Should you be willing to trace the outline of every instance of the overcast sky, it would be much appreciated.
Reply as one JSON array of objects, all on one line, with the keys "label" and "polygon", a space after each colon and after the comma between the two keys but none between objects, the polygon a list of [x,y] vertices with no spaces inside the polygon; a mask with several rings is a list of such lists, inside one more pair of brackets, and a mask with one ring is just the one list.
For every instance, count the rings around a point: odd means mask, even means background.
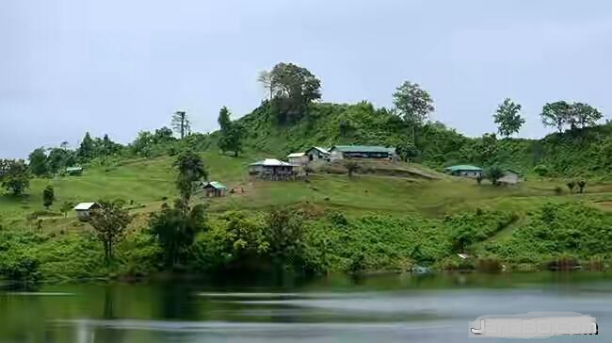
[{"label": "overcast sky", "polygon": [[181,108],[190,114],[195,131],[205,132],[217,129],[218,108],[226,104],[237,118],[247,113],[259,104],[264,93],[256,81],[257,73],[281,61],[292,62],[308,68],[322,80],[324,101],[341,102],[371,101],[378,106],[390,106],[393,89],[405,80],[419,83],[434,96],[436,111],[433,117],[470,136],[496,131],[491,115],[506,96],[522,104],[527,121],[519,136],[539,137],[550,131],[541,126],[538,114],[544,103],[558,100],[583,101],[598,107],[609,119],[611,115],[611,1],[514,0],[416,1],[397,0],[220,1],[112,1],[35,1],[7,0],[0,2],[0,157],[24,157],[36,147],[58,145],[65,140],[75,147],[87,130],[97,136],[106,133],[123,144],[131,141],[139,130],[151,130],[169,124],[171,112]]}]

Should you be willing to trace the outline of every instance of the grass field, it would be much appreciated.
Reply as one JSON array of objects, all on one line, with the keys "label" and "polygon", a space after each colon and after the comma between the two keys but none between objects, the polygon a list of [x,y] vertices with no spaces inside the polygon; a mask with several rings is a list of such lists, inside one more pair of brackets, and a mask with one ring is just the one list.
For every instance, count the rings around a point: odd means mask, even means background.
[{"label": "grass field", "polygon": [[[211,212],[233,209],[264,209],[275,206],[307,203],[323,208],[337,209],[352,214],[364,214],[370,212],[384,212],[392,214],[418,213],[428,216],[439,216],[466,209],[477,208],[504,209],[523,212],[536,208],[546,202],[556,202],[584,200],[602,209],[611,209],[611,183],[588,184],[585,194],[570,195],[563,180],[529,180],[513,187],[494,187],[485,181],[481,186],[472,180],[446,176],[418,165],[401,164],[398,168],[413,173],[423,173],[436,179],[374,175],[356,175],[351,178],[341,174],[313,174],[308,180],[277,182],[250,180],[246,173],[247,165],[262,156],[242,156],[237,158],[207,151],[203,156],[209,171],[210,179],[222,182],[236,191],[223,198],[203,198],[201,194],[196,196],[196,201],[207,201]],[[172,156],[152,159],[135,159],[123,161],[115,165],[86,168],[82,176],[59,177],[51,179],[33,179],[28,194],[18,197],[7,195],[0,196],[0,219],[5,225],[21,221],[34,212],[44,210],[42,203],[42,190],[50,183],[55,189],[56,200],[50,210],[58,212],[62,201],[83,202],[109,198],[121,198],[133,207],[135,212],[149,212],[157,209],[164,201],[172,199],[177,195],[174,185],[174,172],[172,168]],[[561,196],[554,191],[555,186],[563,188]],[[54,218],[55,226],[65,222],[59,218]]]}]

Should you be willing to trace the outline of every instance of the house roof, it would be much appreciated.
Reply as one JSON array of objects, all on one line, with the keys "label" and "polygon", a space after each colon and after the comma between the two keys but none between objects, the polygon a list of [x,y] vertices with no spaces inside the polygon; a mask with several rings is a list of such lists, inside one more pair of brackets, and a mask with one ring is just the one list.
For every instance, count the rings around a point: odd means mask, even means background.
[{"label": "house roof", "polygon": [[69,172],[74,171],[80,171],[84,168],[80,167],[67,167],[65,170]]},{"label": "house roof", "polygon": [[324,148],[315,146],[309,148],[305,151],[307,152],[313,149],[317,150],[325,154],[330,154],[329,149]]},{"label": "house roof", "polygon": [[289,153],[291,154],[287,155],[287,158],[295,158],[304,156],[306,154],[303,152],[297,152],[295,153]]},{"label": "house roof", "polygon": [[74,210],[88,210],[93,207],[93,206],[97,204],[94,202],[85,202],[77,204],[74,208]]},{"label": "house roof", "polygon": [[377,146],[355,145],[336,145],[331,148],[331,150],[337,150],[341,152],[375,152],[390,153],[394,153],[396,149],[381,146]]},{"label": "house roof", "polygon": [[250,164],[250,166],[294,166],[294,164],[293,164],[275,159],[265,159]]},{"label": "house roof", "polygon": [[470,165],[454,165],[456,166],[452,166],[445,168],[448,171],[454,172],[455,171],[482,171],[482,169],[478,167]]},{"label": "house roof", "polygon": [[219,182],[213,181],[210,182],[206,183],[204,186],[206,187],[210,185],[212,187],[219,190],[226,189],[228,188],[223,184]]}]

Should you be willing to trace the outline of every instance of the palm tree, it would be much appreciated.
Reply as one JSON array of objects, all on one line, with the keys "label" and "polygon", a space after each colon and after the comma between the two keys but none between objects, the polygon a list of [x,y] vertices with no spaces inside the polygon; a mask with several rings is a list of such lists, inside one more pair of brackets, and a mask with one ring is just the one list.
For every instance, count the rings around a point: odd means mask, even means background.
[{"label": "palm tree", "polygon": [[352,177],[353,173],[358,170],[359,166],[357,162],[349,160],[344,163],[344,165],[347,171],[349,177]]},{"label": "palm tree", "polygon": [[574,181],[570,181],[567,183],[567,187],[569,188],[570,193],[573,193],[574,187],[575,189],[576,183]]},{"label": "palm tree", "polygon": [[491,181],[492,185],[496,186],[500,184],[499,183],[498,180],[504,176],[504,172],[500,167],[496,166],[492,166],[485,171],[485,176]]},{"label": "palm tree", "polygon": [[583,193],[584,189],[586,185],[586,181],[584,180],[579,180],[577,183],[577,184],[579,188],[579,192],[582,193]]}]

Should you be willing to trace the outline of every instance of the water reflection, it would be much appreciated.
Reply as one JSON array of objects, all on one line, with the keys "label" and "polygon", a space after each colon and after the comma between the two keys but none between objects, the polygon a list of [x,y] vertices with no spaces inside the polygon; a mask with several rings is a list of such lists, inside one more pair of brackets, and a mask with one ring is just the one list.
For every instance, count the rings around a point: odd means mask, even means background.
[{"label": "water reflection", "polygon": [[559,275],[549,274],[452,275],[415,277],[403,275],[391,275],[354,280],[344,277],[330,278],[287,286],[249,286],[241,283],[218,285],[202,282],[176,282],[129,284],[87,284],[46,286],[26,291],[14,288],[0,291],[0,342],[148,342],[200,342],[204,341],[271,342],[305,341],[326,342],[405,342],[409,341],[430,342],[467,341],[466,324],[482,314],[511,314],[534,311],[573,311],[595,316],[601,324],[601,334],[596,340],[611,341],[611,274],[580,274]]}]

